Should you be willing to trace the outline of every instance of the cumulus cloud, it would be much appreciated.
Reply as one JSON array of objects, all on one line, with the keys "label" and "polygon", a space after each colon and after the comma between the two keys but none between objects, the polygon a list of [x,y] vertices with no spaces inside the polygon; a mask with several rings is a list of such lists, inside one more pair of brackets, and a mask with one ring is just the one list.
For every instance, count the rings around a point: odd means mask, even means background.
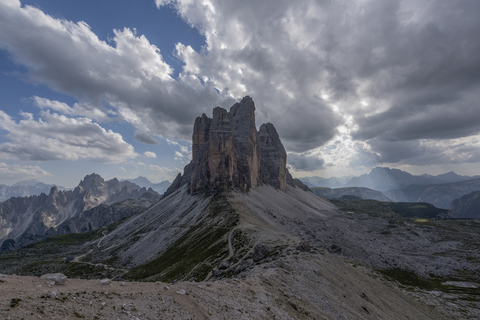
[{"label": "cumulus cloud", "polygon": [[144,132],[138,131],[137,130],[134,134],[134,136],[135,140],[146,144],[158,145],[159,143],[159,141],[155,139],[148,134]]},{"label": "cumulus cloud", "polygon": [[156,158],[156,154],[153,152],[148,151],[144,153],[144,157],[149,158]]},{"label": "cumulus cloud", "polygon": [[[413,161],[435,146],[444,151],[452,146],[435,144],[440,139],[455,139],[476,134],[480,128],[479,98],[480,86],[480,41],[478,37],[480,30],[480,2],[473,0],[454,2],[437,1],[421,2],[411,0],[329,1],[262,1],[261,5],[257,1],[211,0],[208,4],[183,0],[156,0],[157,6],[173,5],[182,17],[200,30],[206,36],[207,46],[205,51],[196,52],[190,47],[181,44],[177,46],[178,55],[186,62],[184,72],[204,76],[222,92],[237,97],[249,92],[256,100],[261,119],[267,119],[275,124],[288,150],[300,152],[316,148],[337,137],[339,126],[348,124],[353,139],[366,146],[351,148],[351,152],[359,151],[359,157],[371,153],[364,159],[369,163],[380,161]],[[418,141],[410,143],[396,143],[404,152],[386,144],[394,141]],[[377,153],[368,151],[377,148]],[[408,150],[409,145],[415,150]]]},{"label": "cumulus cloud", "polygon": [[214,106],[221,103],[224,99],[214,88],[212,83],[203,81],[191,75],[180,75],[176,80],[171,77],[172,69],[163,59],[159,49],[144,36],[131,29],[115,30],[110,44],[99,39],[85,22],[73,22],[54,18],[31,6],[22,6],[19,0],[0,1],[0,48],[6,49],[15,60],[28,68],[28,75],[33,81],[47,84],[54,89],[75,97],[80,101],[77,111],[59,103],[37,99],[39,104],[72,115],[86,115],[85,109],[100,116],[107,113],[107,108],[113,108],[119,117],[131,123],[138,128],[148,128],[148,132],[168,138],[178,139],[183,138],[188,139],[191,134],[191,124],[199,112],[206,112]]},{"label": "cumulus cloud", "polygon": [[[110,120],[110,119],[106,112],[88,104],[89,103],[75,103],[72,108],[65,103],[36,96],[32,97],[32,98],[36,106],[42,109],[49,109],[62,114],[72,116],[82,116],[87,117],[93,120],[100,121],[106,121]],[[111,113],[113,111],[108,111]]]},{"label": "cumulus cloud", "polygon": [[13,165],[9,165],[5,163],[0,162],[0,180],[21,180],[26,179],[39,178],[47,176],[52,176],[50,173],[37,166],[28,166],[15,164]]},{"label": "cumulus cloud", "polygon": [[[342,160],[360,165],[379,162],[404,163],[420,163],[441,154],[443,160],[452,162],[477,159],[477,145],[466,145],[463,149],[454,141],[476,135],[480,129],[480,114],[478,110],[480,98],[480,19],[480,3],[476,0],[452,1],[437,0],[420,2],[415,0],[323,1],[298,1],[276,0],[255,1],[213,0],[198,2],[187,0],[156,0],[157,7],[172,6],[181,17],[205,36],[206,44],[198,53],[187,44],[177,43],[174,54],[185,64],[178,78],[172,79],[172,69],[163,59],[159,49],[143,36],[130,29],[115,30],[111,44],[99,40],[86,23],[54,19],[36,8],[21,5],[17,0],[0,2],[0,46],[9,51],[16,61],[28,67],[31,79],[73,96],[80,100],[77,108],[46,101],[47,108],[73,116],[97,109],[99,117],[111,110],[138,128],[165,138],[190,140],[192,120],[203,112],[210,114],[212,106],[228,107],[245,95],[251,95],[256,102],[258,122],[274,123],[288,151],[319,158],[321,162],[323,152],[327,153],[329,163],[337,163],[334,155],[324,148],[339,140]],[[462,152],[462,158],[448,151],[453,149]],[[309,166],[298,159],[297,166]]]},{"label": "cumulus cloud", "polygon": [[117,163],[136,156],[133,146],[125,142],[121,135],[110,130],[106,130],[89,118],[71,118],[46,111],[41,111],[41,118],[35,120],[32,114],[24,113],[24,119],[17,122],[4,112],[0,110],[0,128],[9,132],[6,136],[12,142],[0,143],[0,155],[4,158],[38,161],[55,160],[69,160],[86,159],[106,163]]}]

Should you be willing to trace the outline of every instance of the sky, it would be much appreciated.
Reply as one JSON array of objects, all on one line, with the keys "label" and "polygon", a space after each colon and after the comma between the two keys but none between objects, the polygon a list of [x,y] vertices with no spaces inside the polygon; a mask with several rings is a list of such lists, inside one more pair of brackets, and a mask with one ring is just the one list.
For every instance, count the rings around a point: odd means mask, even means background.
[{"label": "sky", "polygon": [[87,174],[95,172],[107,179],[145,176],[154,182],[174,179],[191,158],[191,137],[194,119],[203,113],[211,116],[214,106],[228,108],[247,94],[255,100],[257,128],[266,121],[274,124],[288,153],[288,165],[293,176],[341,176],[367,174],[374,166],[386,166],[417,174],[439,174],[450,171],[465,175],[480,174],[480,2],[476,0],[349,0],[250,1],[220,0],[121,0],[83,1],[45,0],[0,0],[0,184],[12,184],[20,180],[33,179],[72,188]]}]

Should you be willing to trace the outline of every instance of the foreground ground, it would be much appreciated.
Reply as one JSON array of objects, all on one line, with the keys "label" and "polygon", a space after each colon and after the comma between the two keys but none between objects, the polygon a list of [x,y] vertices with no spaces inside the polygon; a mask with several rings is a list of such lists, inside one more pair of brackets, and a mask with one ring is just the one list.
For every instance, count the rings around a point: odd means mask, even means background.
[{"label": "foreground ground", "polygon": [[418,298],[395,286],[387,284],[372,271],[362,266],[352,264],[327,252],[318,249],[311,253],[295,252],[268,263],[260,264],[239,277],[205,282],[180,282],[175,284],[136,282],[112,282],[107,285],[101,285],[99,280],[68,279],[65,285],[51,285],[45,280],[29,276],[9,276],[6,282],[0,283],[0,319],[9,319],[182,319],[443,319],[468,317],[444,307],[439,310],[435,304],[442,304],[441,300],[435,299],[423,302]]}]

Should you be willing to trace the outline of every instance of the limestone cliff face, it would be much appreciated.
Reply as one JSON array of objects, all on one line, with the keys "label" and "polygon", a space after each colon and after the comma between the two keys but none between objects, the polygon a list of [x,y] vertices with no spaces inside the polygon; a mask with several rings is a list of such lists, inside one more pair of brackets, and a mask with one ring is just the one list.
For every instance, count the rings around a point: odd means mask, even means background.
[{"label": "limestone cliff face", "polygon": [[287,184],[294,185],[286,167],[286,152],[273,125],[269,123],[262,125],[259,132],[257,132],[255,122],[255,106],[253,100],[247,96],[231,107],[229,111],[219,107],[214,108],[212,120],[204,114],[195,120],[192,138],[192,162],[185,167],[183,177],[180,173],[165,194],[167,195],[172,193],[183,185],[188,184],[188,188],[191,193],[196,193],[235,188],[246,191],[250,189],[254,189],[261,184],[268,184],[284,190]]},{"label": "limestone cliff face", "polygon": [[278,134],[272,123],[268,123],[266,124],[262,124],[259,131],[259,137],[261,149],[261,159],[262,181],[263,183],[271,185],[283,190],[287,184],[287,171],[286,164],[287,154],[281,142]]}]

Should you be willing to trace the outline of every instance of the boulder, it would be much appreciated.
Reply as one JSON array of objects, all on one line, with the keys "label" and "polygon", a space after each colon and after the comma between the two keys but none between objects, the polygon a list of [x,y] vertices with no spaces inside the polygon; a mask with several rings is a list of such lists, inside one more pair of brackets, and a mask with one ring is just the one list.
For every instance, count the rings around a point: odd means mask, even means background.
[{"label": "boulder", "polygon": [[267,257],[270,253],[270,248],[264,244],[263,243],[259,243],[261,244],[257,244],[254,248],[254,251],[252,255],[252,258],[254,262],[260,261],[261,260]]},{"label": "boulder", "polygon": [[227,261],[219,261],[217,267],[218,270],[225,270],[229,268],[230,267],[230,263]]},{"label": "boulder", "polygon": [[107,278],[105,279],[100,280],[100,285],[109,285],[111,282],[111,280]]},{"label": "boulder", "polygon": [[246,270],[253,266],[253,261],[251,259],[247,259],[247,260],[242,261],[242,263],[236,268],[234,273],[237,274]]},{"label": "boulder", "polygon": [[68,277],[61,273],[55,273],[53,274],[46,274],[41,276],[40,279],[47,280],[53,280],[55,285],[64,285]]},{"label": "boulder", "polygon": [[6,281],[8,277],[6,274],[0,274],[0,282],[6,282]]}]

